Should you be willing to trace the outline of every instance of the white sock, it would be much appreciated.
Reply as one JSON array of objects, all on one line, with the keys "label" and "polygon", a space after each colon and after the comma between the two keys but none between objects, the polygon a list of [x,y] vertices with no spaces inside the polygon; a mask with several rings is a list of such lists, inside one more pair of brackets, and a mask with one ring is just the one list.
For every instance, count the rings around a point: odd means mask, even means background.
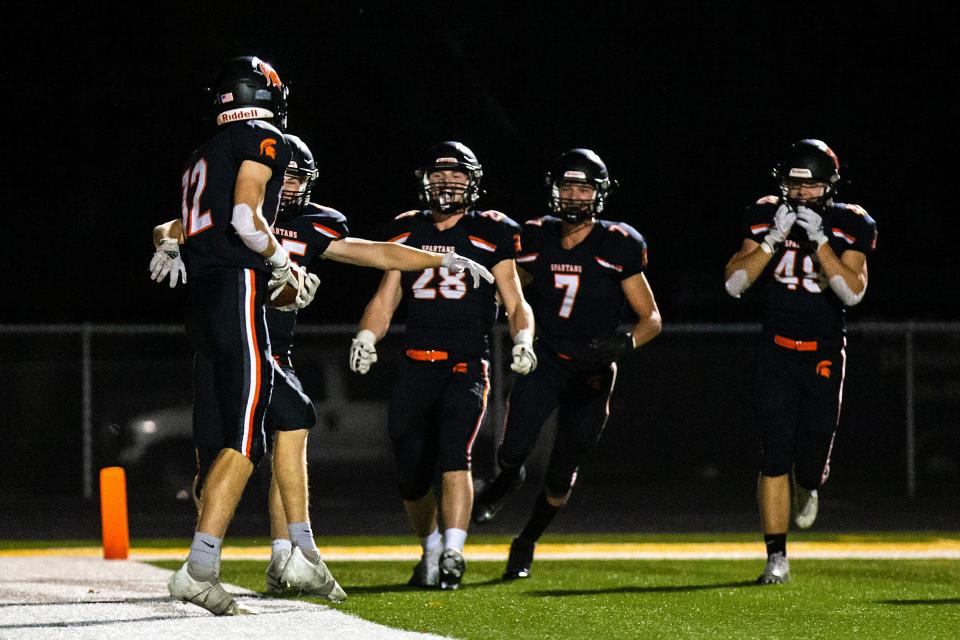
[{"label": "white sock", "polygon": [[290,537],[291,543],[300,548],[306,558],[315,563],[319,560],[320,556],[313,537],[311,525],[308,521],[300,523],[292,523],[288,524],[288,530]]},{"label": "white sock", "polygon": [[464,545],[468,534],[466,530],[454,528],[447,528],[444,533],[444,549],[454,549],[461,552],[464,550]]},{"label": "white sock", "polygon": [[292,542],[288,539],[284,539],[273,539],[271,547],[271,556],[278,556],[282,552],[290,553],[292,550]]},{"label": "white sock", "polygon": [[443,538],[438,529],[435,528],[428,536],[421,538],[421,546],[425,555],[435,551],[443,545]]}]

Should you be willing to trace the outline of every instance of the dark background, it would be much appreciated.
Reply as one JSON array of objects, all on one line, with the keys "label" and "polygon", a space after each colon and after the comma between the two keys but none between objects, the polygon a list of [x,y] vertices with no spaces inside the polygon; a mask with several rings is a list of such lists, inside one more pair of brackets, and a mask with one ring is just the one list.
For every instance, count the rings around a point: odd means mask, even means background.
[{"label": "dark background", "polygon": [[[522,221],[545,213],[542,177],[549,160],[574,145],[597,149],[622,186],[605,215],[632,223],[649,238],[651,265],[648,274],[666,322],[747,319],[753,312],[723,294],[722,266],[739,245],[738,224],[744,206],[774,189],[768,170],[785,147],[800,137],[822,137],[837,151],[849,180],[840,199],[864,205],[879,224],[879,250],[870,258],[871,290],[854,314],[857,319],[958,317],[953,251],[957,34],[955,8],[924,8],[918,3],[797,3],[683,2],[507,3],[441,2],[214,3],[50,4],[4,22],[6,61],[1,70],[6,119],[4,208],[9,232],[31,241],[6,243],[12,271],[4,280],[3,321],[180,321],[184,291],[155,286],[147,276],[152,225],[178,215],[181,164],[210,131],[199,119],[205,108],[200,91],[227,57],[252,53],[272,62],[291,89],[290,129],[311,144],[322,172],[314,200],[343,210],[355,235],[374,238],[388,217],[417,205],[412,173],[419,151],[442,139],[460,139],[476,152],[484,166],[485,204]],[[305,310],[304,321],[356,323],[379,278],[377,272],[332,264],[321,267],[327,303]]]},{"label": "dark background", "polygon": [[[484,166],[485,204],[522,221],[545,214],[544,171],[552,158],[573,146],[597,150],[622,185],[605,214],[636,226],[650,242],[649,277],[666,324],[756,320],[756,310],[723,293],[722,267],[739,245],[740,214],[748,203],[776,189],[769,170],[786,146],[805,136],[827,140],[843,162],[841,200],[862,204],[879,223],[878,249],[869,259],[871,287],[852,320],[957,320],[960,316],[955,267],[958,10],[901,3],[648,2],[639,0],[585,3],[393,2],[37,4],[8,10],[0,27],[3,133],[3,278],[0,323],[180,323],[186,291],[153,284],[148,278],[152,226],[178,215],[182,164],[211,131],[201,90],[230,56],[257,55],[271,62],[291,89],[290,129],[311,144],[321,170],[314,200],[343,210],[355,235],[374,239],[390,216],[418,205],[413,171],[420,151],[442,139],[460,139],[476,152]],[[555,529],[588,528],[752,530],[756,525],[753,491],[757,448],[749,409],[750,337],[676,335],[666,332],[623,369],[612,419],[599,449],[584,463],[582,487]],[[835,529],[952,528],[960,515],[956,489],[960,480],[960,352],[955,335],[918,337],[915,351],[918,495],[906,500],[904,434],[906,346],[897,326],[889,334],[851,333],[850,379],[822,526]],[[0,400],[7,464],[0,466],[0,512],[0,536],[97,535],[97,510],[77,504],[81,474],[80,342],[76,334],[7,333],[0,339]],[[114,464],[135,417],[189,401],[190,346],[181,334],[121,337],[100,333],[92,339],[95,467]],[[406,531],[385,458],[372,469],[311,463],[318,532]],[[356,323],[380,276],[376,271],[331,263],[319,266],[323,295],[302,314],[302,323]],[[176,501],[176,519],[150,491],[160,467],[129,468],[133,535],[190,531],[193,514],[190,502]],[[300,357],[343,363],[348,332],[321,344],[299,338]],[[521,523],[530,500],[512,505],[497,530],[510,531]],[[246,511],[250,530],[264,531],[262,502],[255,496]],[[476,451],[479,468],[491,464],[493,432],[488,428]],[[386,402],[392,370],[383,362],[379,395],[371,401]],[[308,391],[318,394],[314,367],[303,366]],[[190,463],[189,442],[170,459]]]}]

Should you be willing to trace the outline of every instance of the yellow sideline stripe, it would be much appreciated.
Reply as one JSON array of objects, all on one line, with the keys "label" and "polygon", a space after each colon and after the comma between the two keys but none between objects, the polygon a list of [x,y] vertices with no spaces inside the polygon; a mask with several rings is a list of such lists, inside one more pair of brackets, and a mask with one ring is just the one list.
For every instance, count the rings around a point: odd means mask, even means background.
[{"label": "yellow sideline stripe", "polygon": [[[574,557],[612,558],[633,556],[648,557],[666,556],[673,557],[759,557],[763,555],[763,544],[758,542],[659,543],[538,543],[536,552],[539,559]],[[790,556],[848,557],[852,556],[945,555],[951,557],[960,557],[960,539],[939,539],[923,542],[790,542]],[[325,559],[345,560],[412,559],[419,557],[422,549],[416,545],[373,545],[369,546],[320,546],[320,552]],[[77,547],[0,550],[0,557],[102,557],[102,547]],[[189,552],[188,548],[135,547],[130,549],[130,560],[185,558]],[[477,559],[504,559],[509,551],[508,544],[467,544],[466,555]],[[237,547],[225,546],[222,555],[224,559],[269,559],[270,546]]]}]

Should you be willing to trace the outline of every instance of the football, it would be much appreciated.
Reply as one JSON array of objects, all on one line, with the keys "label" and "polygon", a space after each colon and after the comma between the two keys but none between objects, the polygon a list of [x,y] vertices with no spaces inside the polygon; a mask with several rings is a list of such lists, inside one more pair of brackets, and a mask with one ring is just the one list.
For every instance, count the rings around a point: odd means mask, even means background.
[{"label": "football", "polygon": [[297,288],[288,282],[282,288],[281,292],[275,299],[271,300],[270,296],[273,292],[268,292],[267,296],[266,307],[273,308],[282,307],[291,304],[295,301],[297,293]]}]

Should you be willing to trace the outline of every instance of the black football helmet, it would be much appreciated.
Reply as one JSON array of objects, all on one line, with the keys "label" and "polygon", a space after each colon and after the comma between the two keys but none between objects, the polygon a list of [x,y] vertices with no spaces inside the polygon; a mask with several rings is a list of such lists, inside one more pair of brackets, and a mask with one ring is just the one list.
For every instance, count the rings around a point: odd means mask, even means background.
[{"label": "black football helmet", "polygon": [[[576,148],[561,154],[555,161],[546,175],[546,183],[549,190],[549,205],[551,210],[564,221],[574,225],[599,215],[603,210],[605,201],[617,184],[610,178],[606,165],[598,155],[590,149]],[[565,183],[577,183],[591,185],[595,190],[594,199],[588,203],[581,201],[560,198],[559,186]]]},{"label": "black football helmet", "polygon": [[241,120],[260,119],[269,121],[282,130],[286,128],[288,88],[281,81],[279,76],[270,64],[254,56],[245,56],[232,59],[224,65],[210,89],[212,96],[212,110],[217,126]]},{"label": "black football helmet", "polygon": [[830,202],[841,180],[839,172],[840,166],[839,159],[825,142],[815,139],[803,139],[790,146],[780,161],[773,169],[771,174],[778,180],[783,199],[787,200],[788,188],[791,182],[822,183],[826,185],[823,195],[811,203],[817,205]]},{"label": "black football helmet", "polygon": [[[425,152],[422,162],[416,170],[415,175],[420,181],[419,199],[430,208],[445,214],[452,213],[475,205],[481,195],[480,184],[482,177],[482,168],[475,154],[464,144],[454,141],[445,141],[432,147]],[[428,179],[431,172],[449,170],[462,172],[468,176],[467,186],[451,182],[432,182]]]},{"label": "black football helmet", "polygon": [[318,175],[318,171],[312,152],[306,144],[300,137],[287,133],[284,137],[291,151],[291,158],[284,176],[296,178],[302,184],[298,190],[282,189],[279,210],[280,215],[287,216],[298,215],[310,200],[314,183]]}]

